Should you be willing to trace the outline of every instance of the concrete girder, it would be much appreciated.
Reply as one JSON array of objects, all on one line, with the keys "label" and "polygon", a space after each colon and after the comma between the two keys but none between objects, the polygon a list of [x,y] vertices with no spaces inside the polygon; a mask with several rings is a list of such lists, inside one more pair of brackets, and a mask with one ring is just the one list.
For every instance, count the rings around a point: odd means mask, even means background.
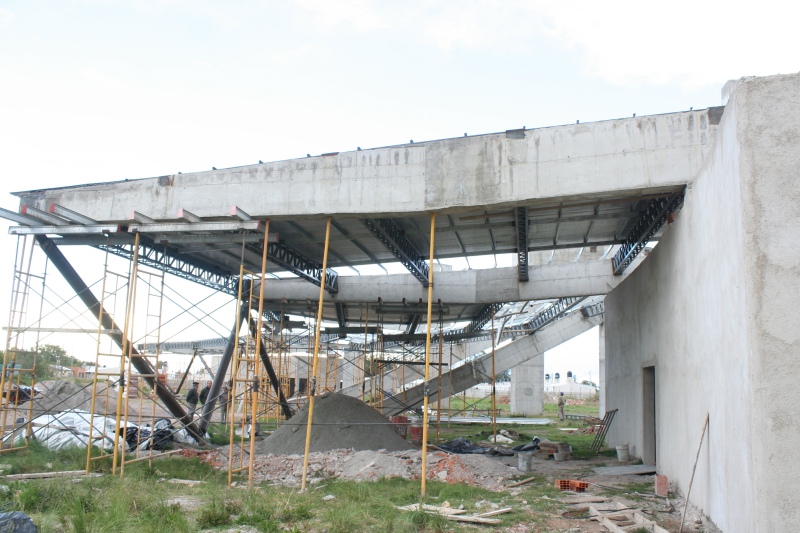
[{"label": "concrete girder", "polygon": [[[516,267],[437,272],[435,298],[446,304],[489,305],[499,301],[511,302],[607,294],[626,277],[612,275],[610,260],[557,263],[538,266],[530,272],[530,283],[519,282]],[[425,290],[414,276],[407,274],[370,276],[343,276],[338,279],[339,292],[333,296],[333,301],[344,303],[375,302],[379,297],[386,302],[415,301],[426,297]],[[312,285],[297,279],[272,280],[264,286],[264,296],[267,301],[317,301],[318,293]]]},{"label": "concrete girder", "polygon": [[[495,373],[499,374],[555,347],[603,322],[603,316],[599,315],[587,318],[580,312],[574,312],[542,329],[533,335],[529,335],[496,348],[495,353]],[[491,353],[487,353],[442,375],[442,397],[446,398],[463,391],[477,384],[487,381],[491,375]],[[386,398],[384,402],[383,413],[388,416],[393,416],[422,403],[426,384],[422,383],[405,391],[405,400],[399,395]],[[428,381],[427,386],[431,393],[429,399],[434,401],[437,397],[438,383],[436,378]],[[359,385],[343,389],[341,393],[355,396],[361,393]]]},{"label": "concrete girder", "polygon": [[678,190],[696,177],[715,138],[717,126],[711,109],[700,110],[525,130],[512,136],[505,132],[386,147],[201,172],[17,193],[23,203],[44,210],[53,202],[98,221],[127,221],[131,210],[147,205],[149,216],[158,220],[171,218],[182,207],[203,218],[226,215],[234,203],[254,218],[322,216],[345,214],[364,217],[385,217],[494,206],[517,207],[537,200],[616,196]]}]

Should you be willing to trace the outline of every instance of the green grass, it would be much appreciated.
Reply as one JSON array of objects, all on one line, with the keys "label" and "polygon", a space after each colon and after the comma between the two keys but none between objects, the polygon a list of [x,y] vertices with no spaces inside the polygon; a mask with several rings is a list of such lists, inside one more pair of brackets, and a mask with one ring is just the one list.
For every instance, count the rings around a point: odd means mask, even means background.
[{"label": "green grass", "polygon": [[[396,507],[421,502],[437,506],[447,502],[454,508],[461,506],[469,512],[477,511],[479,500],[515,509],[512,513],[497,516],[503,521],[498,530],[521,522],[530,525],[537,531],[546,531],[548,519],[563,510],[557,500],[561,495],[552,485],[552,480],[541,477],[521,488],[518,497],[466,485],[428,481],[426,498],[420,498],[420,482],[396,478],[362,483],[329,479],[301,494],[297,489],[262,486],[251,489],[227,489],[227,474],[195,458],[172,456],[153,461],[151,466],[145,461],[125,466],[125,479],[109,475],[97,478],[36,480],[8,483],[9,491],[0,493],[0,511],[20,510],[30,514],[42,533],[59,531],[114,532],[198,531],[208,529],[224,530],[236,526],[250,526],[262,532],[291,531],[365,532],[369,531],[406,532],[469,531],[475,528],[426,513],[403,511]],[[5,454],[0,460],[17,472],[83,469],[86,451],[72,449],[53,452],[35,444],[29,448]],[[519,442],[529,442],[534,435],[572,444],[576,454],[586,450],[595,436],[564,433],[558,429],[570,425],[557,423],[546,426],[501,426],[520,432]],[[473,425],[453,426],[447,431],[479,441],[491,435],[491,427]],[[201,484],[190,486],[160,482],[164,478],[202,480]],[[652,486],[632,486],[632,491],[651,492]],[[107,472],[111,469],[97,461],[92,469]],[[328,494],[334,499],[323,500]]]}]

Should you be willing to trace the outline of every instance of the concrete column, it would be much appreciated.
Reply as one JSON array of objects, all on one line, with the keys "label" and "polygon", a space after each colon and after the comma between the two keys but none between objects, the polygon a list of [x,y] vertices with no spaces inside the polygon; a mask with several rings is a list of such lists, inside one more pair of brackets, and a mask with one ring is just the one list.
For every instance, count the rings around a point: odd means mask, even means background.
[{"label": "concrete column", "polygon": [[599,325],[599,382],[598,380],[599,388],[599,417],[604,417],[606,410],[606,386],[605,377],[606,373],[605,366],[605,325],[603,323]]},{"label": "concrete column", "polygon": [[540,354],[511,369],[510,407],[512,415],[534,416],[543,414],[544,384],[544,366],[543,355]]}]

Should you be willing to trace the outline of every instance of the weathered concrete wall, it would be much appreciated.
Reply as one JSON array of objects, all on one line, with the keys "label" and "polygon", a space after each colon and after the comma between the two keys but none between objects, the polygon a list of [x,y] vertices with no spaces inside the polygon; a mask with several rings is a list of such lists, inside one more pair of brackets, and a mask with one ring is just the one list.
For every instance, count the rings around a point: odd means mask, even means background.
[{"label": "weathered concrete wall", "polygon": [[800,255],[797,245],[800,216],[800,76],[778,76],[741,81],[733,90],[720,125],[714,147],[696,180],[689,189],[684,207],[657,247],[632,275],[606,297],[606,409],[620,408],[609,435],[609,444],[629,442],[635,455],[645,455],[645,367],[655,367],[656,456],[659,468],[682,493],[686,491],[706,412],[710,419],[690,498],[726,532],[796,531],[800,525],[796,496],[800,489],[800,414],[784,393],[792,389],[800,366],[800,316],[795,310],[800,292]]},{"label": "weathered concrete wall", "polygon": [[234,204],[257,217],[312,216],[344,214],[399,215],[494,205],[512,205],[542,198],[579,198],[590,193],[616,197],[623,193],[645,193],[680,188],[695,176],[714,136],[715,125],[710,124],[708,110],[685,112],[477,136],[374,149],[157,178],[48,190],[23,195],[22,202],[44,209],[54,202],[99,221],[126,221],[134,208],[155,219],[173,219],[182,207],[201,217],[227,216]]},{"label": "weathered concrete wall", "polygon": [[544,354],[538,354],[527,361],[511,369],[510,410],[511,415],[532,416],[543,414],[544,390]]}]

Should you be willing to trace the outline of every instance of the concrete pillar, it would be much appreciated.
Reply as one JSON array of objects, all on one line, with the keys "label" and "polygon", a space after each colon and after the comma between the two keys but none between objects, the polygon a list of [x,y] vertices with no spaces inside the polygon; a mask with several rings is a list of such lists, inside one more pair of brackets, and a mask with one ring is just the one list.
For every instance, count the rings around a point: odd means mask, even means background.
[{"label": "concrete pillar", "polygon": [[599,388],[599,417],[604,417],[606,410],[606,386],[605,377],[606,373],[605,364],[605,326],[604,323],[599,325],[599,382],[598,380]]},{"label": "concrete pillar", "polygon": [[544,384],[544,354],[540,354],[511,369],[510,407],[512,415],[534,416],[543,414]]}]

